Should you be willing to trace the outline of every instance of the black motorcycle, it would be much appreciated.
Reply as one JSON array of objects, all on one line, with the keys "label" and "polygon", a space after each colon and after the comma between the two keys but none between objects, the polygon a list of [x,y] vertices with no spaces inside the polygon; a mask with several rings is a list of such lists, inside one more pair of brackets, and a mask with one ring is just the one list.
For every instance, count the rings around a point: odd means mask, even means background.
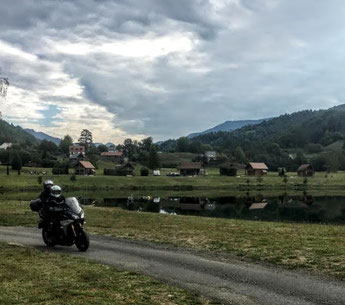
[{"label": "black motorcycle", "polygon": [[[89,238],[83,227],[85,221],[84,216],[84,212],[76,197],[65,198],[64,202],[55,206],[49,207],[48,211],[44,211],[42,208],[41,203],[39,199],[31,201],[30,206],[31,210],[40,214],[39,228],[42,228],[42,237],[45,244],[49,247],[54,247],[55,245],[70,246],[75,244],[79,251],[85,252],[89,247]],[[47,213],[49,215],[42,215]]]}]

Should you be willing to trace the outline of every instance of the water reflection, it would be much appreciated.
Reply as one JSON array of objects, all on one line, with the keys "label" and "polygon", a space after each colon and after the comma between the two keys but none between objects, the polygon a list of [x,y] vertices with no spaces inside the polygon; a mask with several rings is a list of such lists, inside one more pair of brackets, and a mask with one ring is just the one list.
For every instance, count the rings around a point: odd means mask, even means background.
[{"label": "water reflection", "polygon": [[117,206],[127,210],[149,212],[178,215],[191,215],[212,217],[225,218],[251,219],[281,221],[313,222],[320,223],[345,223],[345,196],[321,196],[315,197],[304,192],[300,195],[290,196],[285,193],[278,196],[267,197],[262,194],[258,194],[252,195],[247,193],[243,196],[199,197],[163,197],[146,196],[136,197],[132,195],[128,197],[118,198],[104,198],[103,202],[99,202],[98,205],[109,206]]}]

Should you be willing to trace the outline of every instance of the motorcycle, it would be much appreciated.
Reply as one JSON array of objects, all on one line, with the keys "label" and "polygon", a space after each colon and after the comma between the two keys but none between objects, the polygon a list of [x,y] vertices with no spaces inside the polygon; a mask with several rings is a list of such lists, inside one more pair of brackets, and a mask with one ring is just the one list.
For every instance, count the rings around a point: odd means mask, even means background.
[{"label": "motorcycle", "polygon": [[75,244],[79,251],[86,252],[90,243],[88,235],[84,230],[83,226],[85,221],[84,212],[76,197],[65,198],[63,203],[49,208],[49,215],[55,215],[58,217],[48,217],[43,215],[42,205],[40,199],[32,200],[30,204],[31,210],[39,213],[40,217],[39,225],[38,227],[42,229],[42,237],[45,244],[49,247],[54,247],[55,245],[70,246]]}]

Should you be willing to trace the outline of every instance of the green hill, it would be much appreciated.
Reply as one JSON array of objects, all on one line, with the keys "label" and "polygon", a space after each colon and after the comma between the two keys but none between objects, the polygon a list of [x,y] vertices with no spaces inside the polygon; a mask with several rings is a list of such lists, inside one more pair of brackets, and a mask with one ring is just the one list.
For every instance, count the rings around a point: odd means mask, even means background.
[{"label": "green hill", "polygon": [[[343,151],[343,145],[345,138],[345,104],[325,110],[320,110],[316,111],[308,110],[283,115],[254,125],[246,126],[231,132],[218,132],[201,135],[192,139],[183,139],[184,143],[184,147],[188,147],[187,152],[191,148],[208,146],[208,150],[212,148],[227,155],[231,161],[244,162],[249,161],[266,162],[270,168],[275,169],[282,166],[294,171],[298,165],[305,162],[312,162],[317,169],[345,169],[345,155]],[[174,146],[178,152],[180,138],[173,143],[171,139],[161,145],[162,151],[168,145],[170,152]]]},{"label": "green hill", "polygon": [[25,144],[31,146],[29,145],[37,144],[38,142],[35,138],[35,137],[27,133],[24,129],[19,126],[15,126],[12,124],[10,124],[3,120],[0,120],[0,145],[5,142],[7,142],[17,144]]}]

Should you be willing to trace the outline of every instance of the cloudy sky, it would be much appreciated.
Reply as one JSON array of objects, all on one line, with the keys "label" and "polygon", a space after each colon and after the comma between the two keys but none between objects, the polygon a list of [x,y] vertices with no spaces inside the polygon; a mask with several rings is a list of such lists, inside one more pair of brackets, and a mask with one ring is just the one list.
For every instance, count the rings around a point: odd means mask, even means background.
[{"label": "cloudy sky", "polygon": [[60,137],[68,133],[77,139],[82,127],[93,131],[95,141],[120,143],[125,137],[141,138],[151,135],[156,141],[176,137],[203,130],[228,120],[264,118],[305,109],[327,108],[345,102],[345,2],[340,0],[78,0],[0,0],[0,75],[9,78],[10,84],[6,100],[0,100],[0,108],[6,120]]}]

